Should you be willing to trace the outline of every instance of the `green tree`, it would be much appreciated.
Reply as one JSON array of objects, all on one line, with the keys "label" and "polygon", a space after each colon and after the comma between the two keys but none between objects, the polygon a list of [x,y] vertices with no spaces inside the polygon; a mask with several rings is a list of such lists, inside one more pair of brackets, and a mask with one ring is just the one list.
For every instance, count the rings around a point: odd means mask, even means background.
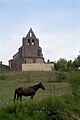
[{"label": "green tree", "polygon": [[[77,99],[77,96],[79,100],[80,96],[80,74],[77,72],[72,72],[68,78],[68,82],[70,83],[71,89],[73,95],[76,96]],[[74,76],[74,74],[75,74],[75,75]]]},{"label": "green tree", "polygon": [[72,71],[75,70],[75,65],[74,65],[72,60],[69,60],[67,63],[67,69],[68,71]]},{"label": "green tree", "polygon": [[66,71],[67,69],[67,62],[64,58],[60,58],[55,64],[54,62],[54,69],[57,70],[62,71]]},{"label": "green tree", "polygon": [[75,58],[75,60],[73,62],[74,65],[77,70],[80,66],[80,56],[79,54],[77,58]]}]

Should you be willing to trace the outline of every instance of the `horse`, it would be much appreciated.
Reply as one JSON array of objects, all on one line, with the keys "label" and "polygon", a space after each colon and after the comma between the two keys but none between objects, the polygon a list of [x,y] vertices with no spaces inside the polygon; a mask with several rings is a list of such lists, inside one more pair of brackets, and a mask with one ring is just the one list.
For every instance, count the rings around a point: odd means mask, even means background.
[{"label": "horse", "polygon": [[44,90],[45,90],[45,88],[42,83],[40,83],[38,84],[28,88],[20,87],[16,89],[15,88],[14,97],[14,103],[16,98],[18,102],[19,97],[21,102],[22,100],[22,96],[31,96],[31,99],[33,99],[33,97],[38,89],[40,88]]}]

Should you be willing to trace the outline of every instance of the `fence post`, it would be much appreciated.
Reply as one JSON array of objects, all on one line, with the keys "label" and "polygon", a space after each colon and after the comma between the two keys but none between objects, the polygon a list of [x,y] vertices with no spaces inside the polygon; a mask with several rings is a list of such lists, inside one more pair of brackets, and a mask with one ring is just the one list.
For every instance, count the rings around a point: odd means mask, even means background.
[{"label": "fence post", "polygon": [[0,70],[2,73],[2,61],[0,61]]},{"label": "fence post", "polygon": [[52,86],[50,82],[50,97],[52,92]]},{"label": "fence post", "polygon": [[55,84],[53,84],[53,89],[54,97],[55,99]]}]

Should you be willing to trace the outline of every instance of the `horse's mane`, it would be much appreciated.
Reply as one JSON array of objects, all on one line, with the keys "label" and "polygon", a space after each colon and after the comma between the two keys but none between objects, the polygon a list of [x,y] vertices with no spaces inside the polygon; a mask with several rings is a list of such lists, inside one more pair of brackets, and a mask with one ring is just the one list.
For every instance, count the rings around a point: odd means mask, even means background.
[{"label": "horse's mane", "polygon": [[33,88],[39,85],[41,83],[38,83],[38,84],[31,87],[28,88]]}]

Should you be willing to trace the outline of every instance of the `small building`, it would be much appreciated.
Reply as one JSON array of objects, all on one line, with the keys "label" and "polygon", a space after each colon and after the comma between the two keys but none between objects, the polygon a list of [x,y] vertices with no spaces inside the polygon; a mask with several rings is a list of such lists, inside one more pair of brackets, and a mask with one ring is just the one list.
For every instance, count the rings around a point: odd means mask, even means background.
[{"label": "small building", "polygon": [[5,71],[9,71],[10,70],[9,66],[3,64],[1,60],[0,62],[0,72]]},{"label": "small building", "polygon": [[13,57],[13,59],[9,60],[9,64],[10,70],[22,70],[22,64],[26,64],[39,63],[44,63],[44,58],[42,53],[42,49],[39,45],[39,39],[37,38],[36,37],[32,29],[30,27],[30,29],[27,35],[25,36],[27,37],[23,37],[22,40],[22,45],[18,50],[18,51]]}]

